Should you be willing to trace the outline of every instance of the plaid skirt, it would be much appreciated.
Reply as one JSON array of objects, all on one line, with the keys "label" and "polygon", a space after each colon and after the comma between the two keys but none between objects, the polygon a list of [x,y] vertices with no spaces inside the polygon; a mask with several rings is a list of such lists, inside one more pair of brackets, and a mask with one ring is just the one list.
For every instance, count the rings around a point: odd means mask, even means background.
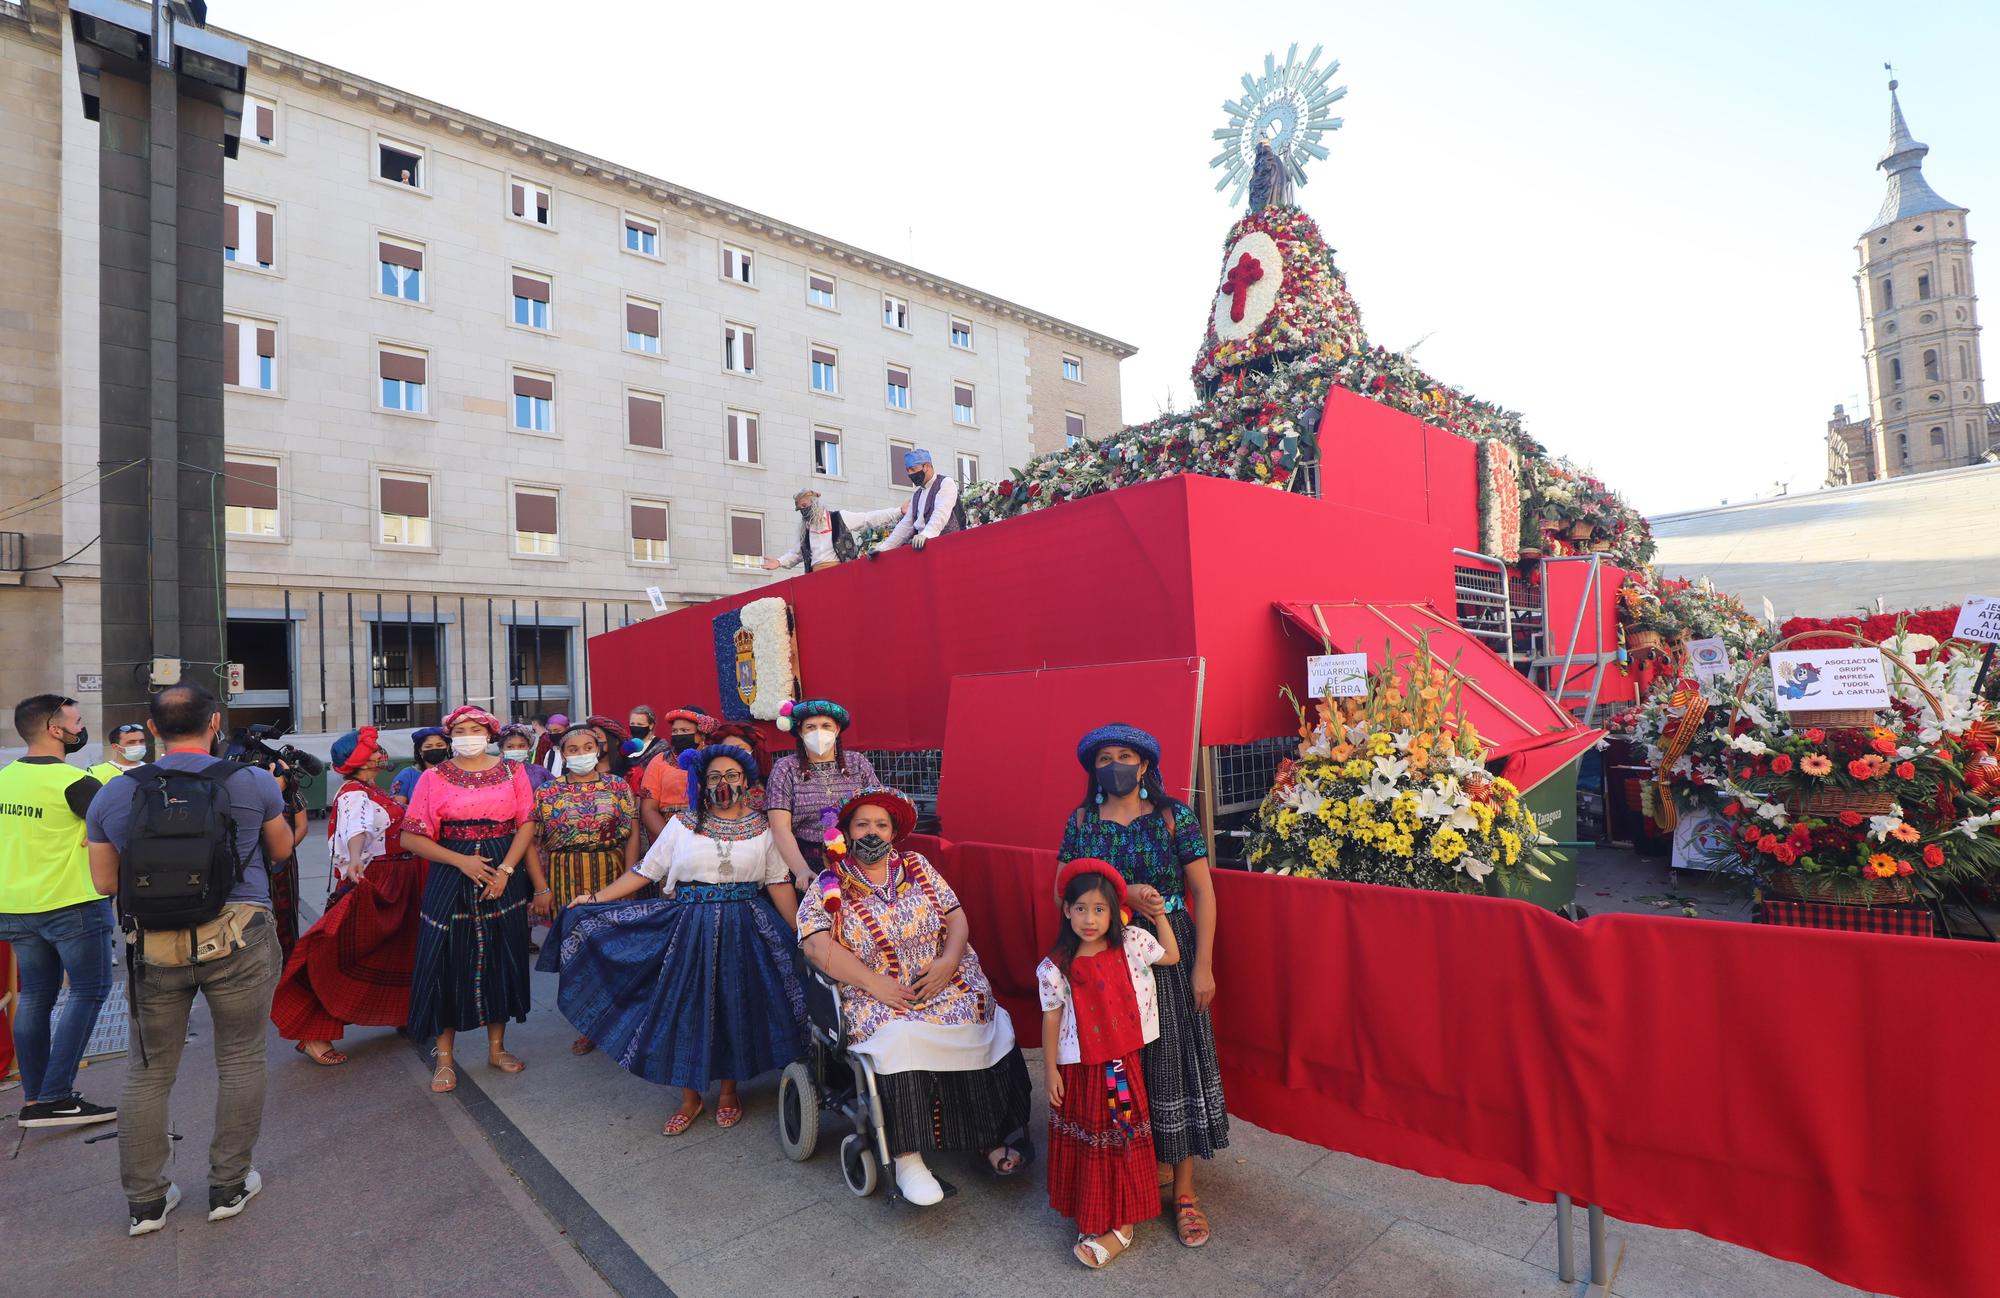
[{"label": "plaid skirt", "polygon": [[337,1041],[347,1025],[401,1027],[407,1021],[422,899],[430,863],[408,855],[380,858],[370,863],[359,884],[341,887],[320,919],[299,940],[288,959],[273,999],[271,1018],[284,1040]]},{"label": "plaid skirt", "polygon": [[[443,1030],[468,1031],[513,1020],[525,1023],[530,1004],[528,904],[532,890],[527,871],[517,868],[498,900],[480,900],[481,888],[454,867],[439,865],[430,870],[424,891],[410,993],[408,1028],[411,1039],[421,1041]],[[494,822],[445,822],[436,842],[448,850],[479,856],[496,864],[505,858],[513,831]]]},{"label": "plaid skirt", "polygon": [[892,1153],[955,1151],[986,1152],[1025,1133],[1030,1113],[1031,1091],[1025,1060],[1017,1045],[1001,1060],[987,1069],[972,1071],[936,1072],[916,1070],[877,1075],[877,1089],[883,1105],[884,1125]]},{"label": "plaid skirt", "polygon": [[1140,1053],[1136,1050],[1122,1060],[1131,1091],[1132,1112],[1129,1130],[1116,1121],[1107,1097],[1104,1064],[1062,1064],[1063,1102],[1050,1110],[1047,1183],[1051,1208],[1075,1221],[1079,1232],[1094,1236],[1160,1215],[1161,1203]]},{"label": "plaid skirt", "polygon": [[548,881],[557,908],[567,906],[579,895],[595,892],[608,887],[625,873],[623,848],[553,851],[548,853]]},{"label": "plaid skirt", "polygon": [[[1159,1006],[1160,1036],[1141,1051],[1144,1080],[1150,1103],[1153,1142],[1159,1161],[1172,1164],[1193,1156],[1209,1158],[1229,1144],[1228,1122],[1210,1013],[1195,1006],[1191,974],[1196,937],[1193,919],[1183,907],[1167,915],[1184,958],[1171,965],[1155,965],[1154,974]],[[1152,930],[1142,918],[1134,921]]]}]

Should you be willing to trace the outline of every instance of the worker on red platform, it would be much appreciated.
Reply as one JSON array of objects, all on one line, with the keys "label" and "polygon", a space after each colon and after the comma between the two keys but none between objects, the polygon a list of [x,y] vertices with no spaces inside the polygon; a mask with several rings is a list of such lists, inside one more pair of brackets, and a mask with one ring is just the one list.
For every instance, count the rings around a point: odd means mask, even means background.
[{"label": "worker on red platform", "polygon": [[959,485],[954,479],[938,474],[928,450],[918,448],[904,453],[904,466],[909,480],[916,490],[905,511],[890,534],[872,553],[885,553],[908,542],[912,549],[921,551],[929,539],[966,528],[965,514],[959,500]]},{"label": "worker on red platform", "polygon": [[809,486],[795,493],[794,504],[801,517],[800,540],[794,548],[781,556],[763,560],[765,570],[798,567],[803,563],[808,571],[819,571],[859,557],[859,548],[853,534],[857,531],[890,523],[898,519],[903,511],[897,507],[866,511],[828,509],[821,501],[821,493]]}]

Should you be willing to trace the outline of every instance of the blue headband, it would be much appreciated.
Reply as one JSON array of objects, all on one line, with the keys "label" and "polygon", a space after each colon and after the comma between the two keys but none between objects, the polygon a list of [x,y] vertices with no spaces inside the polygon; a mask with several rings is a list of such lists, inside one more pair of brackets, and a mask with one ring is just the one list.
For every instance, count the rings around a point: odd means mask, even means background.
[{"label": "blue headband", "polygon": [[716,758],[725,756],[737,761],[744,771],[747,785],[754,786],[760,782],[760,772],[754,754],[730,744],[719,743],[681,753],[676,761],[687,774],[687,804],[690,809],[700,806],[701,786],[707,766]]},{"label": "blue headband", "polygon": [[906,470],[915,468],[920,465],[928,465],[933,463],[931,453],[927,450],[918,448],[905,452],[903,458],[904,466]]},{"label": "blue headband", "polygon": [[1098,751],[1109,745],[1117,745],[1131,748],[1140,753],[1155,768],[1160,764],[1160,747],[1156,738],[1144,730],[1122,723],[1112,723],[1088,732],[1078,743],[1077,756],[1080,764],[1089,770]]}]

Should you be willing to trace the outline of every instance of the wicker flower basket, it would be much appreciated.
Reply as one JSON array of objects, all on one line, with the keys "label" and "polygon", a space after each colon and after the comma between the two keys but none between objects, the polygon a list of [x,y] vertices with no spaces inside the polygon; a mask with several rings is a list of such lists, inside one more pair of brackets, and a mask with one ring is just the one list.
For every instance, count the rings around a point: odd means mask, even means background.
[{"label": "wicker flower basket", "polygon": [[[1788,637],[1774,644],[1757,657],[1761,661],[1768,661],[1769,654],[1785,649],[1800,639],[1817,636],[1841,638],[1866,647],[1875,648],[1890,662],[1902,670],[1924,696],[1937,717],[1944,717],[1942,701],[1926,686],[1911,664],[1874,641],[1858,635],[1831,629],[1822,629]],[[1794,711],[1786,714],[1793,726],[1816,726],[1824,728],[1859,728],[1877,724],[1878,711],[1870,709],[1823,709]],[[1746,673],[1737,688],[1730,723],[1732,731],[1749,685],[1755,674],[1754,669]]]},{"label": "wicker flower basket", "polygon": [[1635,628],[1626,632],[1626,642],[1628,650],[1633,652],[1660,647],[1662,642],[1658,631],[1645,628]]},{"label": "wicker flower basket", "polygon": [[1828,786],[1788,790],[1781,800],[1792,816],[1810,815],[1823,818],[1837,815],[1844,811],[1852,811],[1865,816],[1886,815],[1898,804],[1894,795],[1873,791],[1852,790]]},{"label": "wicker flower basket", "polygon": [[1579,520],[1571,524],[1567,534],[1574,541],[1587,541],[1593,534],[1593,527],[1589,522]]},{"label": "wicker flower basket", "polygon": [[1778,896],[1810,901],[1870,905],[1911,903],[1915,898],[1913,881],[1907,877],[1859,879],[1839,874],[1812,874],[1795,870],[1777,870],[1769,874],[1769,891]]}]

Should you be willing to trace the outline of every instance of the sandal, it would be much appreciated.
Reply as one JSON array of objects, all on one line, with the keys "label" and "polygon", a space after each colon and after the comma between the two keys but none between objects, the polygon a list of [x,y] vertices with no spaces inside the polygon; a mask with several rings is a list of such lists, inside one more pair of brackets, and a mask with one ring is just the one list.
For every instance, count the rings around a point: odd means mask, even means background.
[{"label": "sandal", "polygon": [[574,1056],[583,1056],[593,1052],[596,1048],[595,1044],[586,1036],[579,1035],[571,1044],[570,1053]]},{"label": "sandal", "polygon": [[330,1043],[324,1043],[325,1048],[321,1051],[308,1050],[305,1042],[295,1043],[295,1051],[304,1055],[316,1065],[323,1067],[334,1067],[348,1062],[349,1058]]},{"label": "sandal", "polygon": [[[1122,1233],[1115,1228],[1104,1236],[1096,1237],[1080,1234],[1072,1250],[1073,1255],[1089,1269],[1100,1270],[1132,1246],[1134,1235]],[[1117,1244],[1116,1251],[1108,1250],[1102,1241],[1109,1239]]]},{"label": "sandal", "polygon": [[987,1152],[986,1159],[990,1172],[997,1178],[1006,1178],[1014,1176],[1030,1162],[1030,1154],[1009,1144],[1002,1144]]},{"label": "sandal", "polygon": [[716,1125],[722,1129],[729,1129],[739,1124],[743,1116],[741,1104],[733,1099],[719,1102],[715,1117]]},{"label": "sandal", "polygon": [[705,1105],[698,1105],[692,1114],[678,1111],[668,1118],[662,1129],[662,1135],[672,1137],[682,1135],[691,1127],[695,1119],[705,1111]]},{"label": "sandal", "polygon": [[431,1091],[435,1094],[445,1094],[455,1091],[457,1082],[453,1052],[435,1050],[431,1052],[437,1063],[431,1083]]},{"label": "sandal", "polygon": [[497,1052],[489,1052],[488,1067],[509,1074],[517,1074],[525,1070],[526,1063],[503,1048]]},{"label": "sandal", "polygon": [[1196,1196],[1179,1196],[1176,1202],[1176,1233],[1180,1243],[1187,1248],[1198,1248],[1204,1246],[1210,1239],[1209,1221],[1200,1208]]}]

